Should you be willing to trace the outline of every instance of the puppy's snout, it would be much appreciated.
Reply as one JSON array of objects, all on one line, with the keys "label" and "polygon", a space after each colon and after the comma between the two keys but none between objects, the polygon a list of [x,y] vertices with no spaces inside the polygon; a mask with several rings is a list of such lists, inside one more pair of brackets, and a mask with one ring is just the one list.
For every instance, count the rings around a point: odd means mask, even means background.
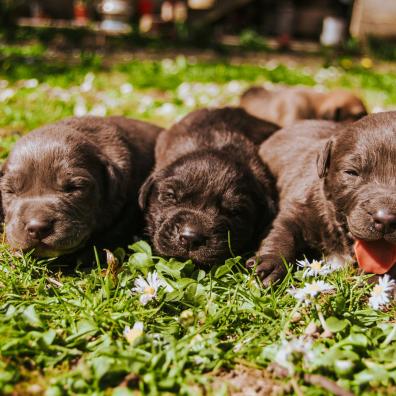
[{"label": "puppy's snout", "polygon": [[179,232],[179,238],[180,244],[184,247],[188,249],[192,249],[200,246],[204,243],[205,239],[204,235],[202,233],[198,227],[193,225],[184,225]]},{"label": "puppy's snout", "polygon": [[384,233],[388,233],[392,232],[396,230],[396,212],[393,212],[387,209],[379,209],[374,215],[373,213],[374,226],[377,231]]},{"label": "puppy's snout", "polygon": [[30,238],[38,240],[42,240],[43,239],[52,233],[53,229],[53,222],[47,219],[33,218],[26,224],[25,228]]}]

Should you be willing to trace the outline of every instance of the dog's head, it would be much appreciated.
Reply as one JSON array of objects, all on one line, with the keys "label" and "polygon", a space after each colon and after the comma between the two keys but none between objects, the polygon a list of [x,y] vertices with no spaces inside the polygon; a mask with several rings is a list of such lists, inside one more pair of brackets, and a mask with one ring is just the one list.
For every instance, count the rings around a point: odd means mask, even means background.
[{"label": "dog's head", "polygon": [[35,254],[40,257],[50,257],[70,253],[82,247],[100,223],[106,223],[107,201],[112,199],[106,195],[110,189],[114,194],[117,187],[114,169],[95,144],[86,139],[85,135],[65,126],[56,125],[46,127],[32,132],[19,140],[14,147],[2,169],[1,190],[5,220],[6,239],[12,248],[27,251],[34,249]]},{"label": "dog's head", "polygon": [[349,126],[344,126],[344,130],[328,141],[318,159],[318,175],[324,179],[324,189],[326,196],[334,205],[335,211],[339,217],[339,221],[345,225],[356,241],[355,250],[359,263],[364,269],[371,268],[370,272],[387,271],[396,261],[396,112],[389,112],[370,115]]},{"label": "dog's head", "polygon": [[321,102],[318,109],[318,118],[321,119],[339,122],[350,122],[355,121],[367,115],[367,111],[362,101],[356,96],[350,92],[341,90],[336,90],[324,94],[324,98]]},{"label": "dog's head", "polygon": [[254,248],[253,244],[264,224],[268,224],[274,214],[274,204],[269,191],[269,179],[263,164],[254,164],[253,168],[237,161],[225,152],[206,150],[185,155],[167,167],[152,174],[143,186],[140,193],[140,206],[146,210],[147,229],[156,251],[162,255],[184,259],[193,259],[196,263],[208,265],[218,263],[231,255],[230,247],[235,254]]}]

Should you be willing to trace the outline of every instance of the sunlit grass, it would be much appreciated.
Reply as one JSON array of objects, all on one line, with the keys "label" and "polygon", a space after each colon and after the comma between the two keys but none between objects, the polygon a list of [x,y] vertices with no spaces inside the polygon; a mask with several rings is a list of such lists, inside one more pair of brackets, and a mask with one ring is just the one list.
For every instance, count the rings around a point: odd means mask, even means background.
[{"label": "sunlit grass", "polygon": [[[222,370],[232,370],[237,364],[260,369],[273,368],[265,372],[265,378],[286,394],[301,391],[307,395],[329,394],[320,386],[313,386],[304,374],[319,374],[358,394],[394,394],[396,377],[396,328],[394,322],[395,309],[393,305],[375,311],[368,304],[371,288],[367,276],[360,275],[350,266],[319,278],[329,284],[332,290],[307,301],[299,301],[287,290],[302,287],[314,278],[303,278],[303,270],[289,274],[281,286],[273,289],[263,289],[250,270],[245,269],[243,258],[233,258],[210,269],[197,268],[190,262],[182,263],[155,257],[146,243],[140,242],[125,251],[119,250],[108,261],[77,269],[57,268],[55,264],[13,255],[4,244],[0,246],[0,393],[18,395],[90,395],[177,394],[184,395],[225,394],[225,387],[214,380]],[[97,60],[71,66],[63,63],[45,64],[43,48],[36,47],[21,53],[15,48],[1,49],[0,78],[0,100],[1,159],[5,157],[19,136],[38,126],[75,114],[121,114],[167,125],[197,107],[237,104],[238,95],[252,83],[302,84],[323,87],[341,86],[354,89],[361,93],[371,107],[396,107],[396,75],[355,66],[347,70],[340,68],[292,68],[270,62],[263,65],[230,65],[225,62],[194,62],[183,57],[174,60],[131,62],[106,69]],[[145,277],[154,271],[172,289],[162,286],[145,306],[141,304],[139,293],[133,291],[137,277]],[[143,322],[143,335],[125,337],[125,327],[132,328],[138,322]],[[295,350],[296,339],[303,339],[304,351]],[[288,362],[282,373],[282,355]],[[12,56],[20,60],[10,68]],[[288,348],[293,352],[281,355]]]}]

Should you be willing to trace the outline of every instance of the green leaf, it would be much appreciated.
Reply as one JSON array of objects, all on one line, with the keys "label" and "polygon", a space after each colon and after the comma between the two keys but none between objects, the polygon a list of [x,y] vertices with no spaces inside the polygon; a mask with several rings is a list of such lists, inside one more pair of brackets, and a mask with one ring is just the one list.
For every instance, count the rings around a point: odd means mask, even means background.
[{"label": "green leaf", "polygon": [[96,379],[99,380],[108,372],[109,372],[113,365],[113,359],[108,357],[100,356],[99,357],[93,358],[90,363],[93,368]]},{"label": "green leaf", "polygon": [[22,314],[24,319],[26,323],[33,327],[41,327],[42,323],[40,318],[35,309],[34,305],[31,305],[25,309]]},{"label": "green leaf", "polygon": [[52,344],[56,337],[56,333],[55,330],[51,329],[50,329],[42,334],[42,338],[45,344],[48,346]]},{"label": "green leaf", "polygon": [[136,393],[126,387],[118,387],[114,389],[112,393],[112,396],[132,396],[136,395]]},{"label": "green leaf", "polygon": [[357,384],[362,385],[360,384],[371,383],[381,383],[385,385],[388,381],[390,377],[390,376],[387,370],[383,367],[379,365],[370,365],[372,366],[367,369],[362,371],[354,376],[354,379]]},{"label": "green leaf", "polygon": [[346,345],[351,345],[364,348],[368,346],[368,340],[366,336],[362,334],[357,333],[353,333],[349,335],[349,336],[338,343],[339,346]]},{"label": "green leaf", "polygon": [[206,275],[205,271],[201,270],[199,270],[197,276],[197,282],[198,282],[202,281],[205,277]]},{"label": "green leaf", "polygon": [[159,272],[163,274],[166,274],[176,279],[179,279],[181,276],[180,270],[177,265],[173,267],[163,262],[159,262],[156,264],[156,268],[158,271]]},{"label": "green leaf", "polygon": [[326,319],[326,325],[329,330],[334,333],[340,332],[341,331],[347,327],[349,323],[347,320],[343,319],[339,319],[333,316]]},{"label": "green leaf", "polygon": [[69,342],[81,337],[88,336],[92,336],[97,330],[97,326],[93,323],[92,322],[85,319],[78,321],[76,328],[76,331],[70,336],[66,338],[66,342]]},{"label": "green leaf", "polygon": [[148,269],[154,265],[151,256],[146,253],[142,252],[138,253],[136,253],[130,256],[128,263],[134,267],[134,268],[138,269],[146,275],[148,271]]},{"label": "green leaf", "polygon": [[145,253],[146,255],[151,257],[152,255],[152,250],[149,244],[146,242],[142,240],[143,241],[139,241],[128,247],[132,250],[137,253]]}]

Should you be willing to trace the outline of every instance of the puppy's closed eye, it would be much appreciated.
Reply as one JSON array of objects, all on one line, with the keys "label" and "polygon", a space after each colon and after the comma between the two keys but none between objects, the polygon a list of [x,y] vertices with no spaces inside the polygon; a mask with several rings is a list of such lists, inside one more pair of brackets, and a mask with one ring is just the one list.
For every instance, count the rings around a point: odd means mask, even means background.
[{"label": "puppy's closed eye", "polygon": [[160,189],[158,198],[160,202],[172,204],[177,203],[178,199],[176,192],[173,188],[165,188],[161,190]]},{"label": "puppy's closed eye", "polygon": [[9,194],[11,195],[20,193],[23,189],[23,181],[18,178],[9,177],[7,178],[2,179],[1,186],[3,193]]},{"label": "puppy's closed eye", "polygon": [[91,181],[85,178],[73,178],[75,179],[71,179],[65,180],[60,183],[62,191],[68,193],[83,192],[87,190],[92,186]]}]

